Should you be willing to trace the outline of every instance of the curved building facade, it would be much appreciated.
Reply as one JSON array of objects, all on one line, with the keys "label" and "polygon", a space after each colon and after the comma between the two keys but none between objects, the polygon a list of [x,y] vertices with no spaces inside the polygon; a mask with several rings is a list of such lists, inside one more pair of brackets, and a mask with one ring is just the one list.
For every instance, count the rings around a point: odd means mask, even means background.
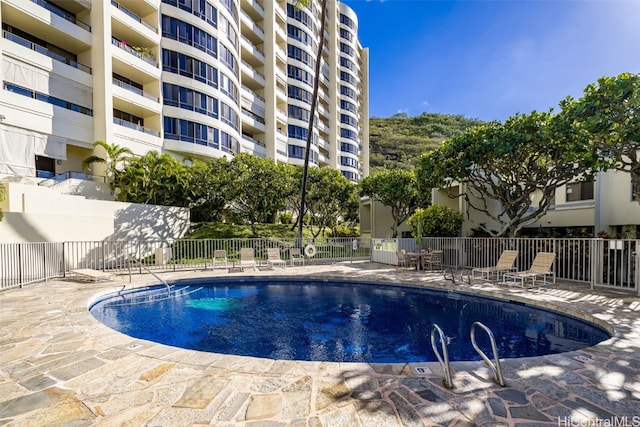
[{"label": "curved building facade", "polygon": [[[2,93],[0,97],[0,143],[18,149],[0,151],[0,175],[49,177],[83,170],[83,160],[93,154],[93,142],[98,140],[124,147],[139,155],[154,150],[170,153],[178,158],[231,156],[242,151],[292,164],[302,164],[304,159],[320,30],[320,0],[313,0],[308,8],[297,9],[292,2],[247,0],[0,0],[0,15],[4,39],[0,46]],[[358,18],[350,8],[334,0],[327,0],[327,13],[320,67],[318,103],[312,132],[311,165],[336,168],[355,183],[368,174],[368,50],[361,47],[357,37]]]}]

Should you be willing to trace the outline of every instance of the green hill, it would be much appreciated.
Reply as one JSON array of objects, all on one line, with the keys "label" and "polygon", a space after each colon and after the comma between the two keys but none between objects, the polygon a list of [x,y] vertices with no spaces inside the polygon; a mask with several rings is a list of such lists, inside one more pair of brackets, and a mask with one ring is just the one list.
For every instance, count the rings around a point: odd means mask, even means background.
[{"label": "green hill", "polygon": [[383,168],[392,169],[397,168],[410,169],[416,166],[419,156],[423,153],[439,146],[446,139],[462,132],[467,129],[482,124],[480,120],[467,118],[461,115],[449,115],[430,113],[423,113],[422,115],[410,117],[405,114],[397,114],[388,118],[371,117],[370,122],[370,168],[372,174]]}]

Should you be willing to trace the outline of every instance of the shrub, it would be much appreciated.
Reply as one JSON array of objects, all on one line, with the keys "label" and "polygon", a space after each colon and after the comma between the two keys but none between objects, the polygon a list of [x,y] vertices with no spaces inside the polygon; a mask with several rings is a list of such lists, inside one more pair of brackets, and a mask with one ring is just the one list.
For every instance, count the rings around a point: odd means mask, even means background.
[{"label": "shrub", "polygon": [[357,227],[353,228],[346,227],[344,226],[338,225],[331,231],[330,236],[331,237],[337,238],[346,237],[359,237],[359,231]]},{"label": "shrub", "polygon": [[284,212],[279,215],[279,222],[282,224],[293,224],[293,216],[291,213],[287,212]]},{"label": "shrub", "polygon": [[418,208],[411,217],[407,220],[407,224],[416,240],[420,245],[422,236],[437,237],[455,237],[459,236],[462,226],[463,220],[463,215],[448,207],[437,204],[434,204],[425,209]]}]

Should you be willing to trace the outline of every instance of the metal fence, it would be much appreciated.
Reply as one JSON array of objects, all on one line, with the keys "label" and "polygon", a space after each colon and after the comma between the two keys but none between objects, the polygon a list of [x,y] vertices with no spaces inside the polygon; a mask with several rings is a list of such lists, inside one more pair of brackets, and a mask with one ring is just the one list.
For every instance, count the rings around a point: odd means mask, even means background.
[{"label": "metal fence", "polygon": [[594,239],[513,238],[424,238],[421,246],[417,245],[414,238],[407,239],[373,239],[372,243],[373,249],[372,260],[389,264],[397,264],[396,250],[414,251],[419,250],[443,250],[443,266],[459,269],[464,268],[485,267],[495,265],[503,250],[518,250],[518,257],[514,266],[518,270],[527,270],[538,252],[554,252],[556,256],[553,269],[558,279],[588,283],[593,287],[603,287],[634,291],[640,296],[640,270],[638,266],[640,260],[637,256],[638,240]]},{"label": "metal fence", "polygon": [[264,238],[254,239],[213,239],[165,241],[95,241],[48,243],[22,243],[0,244],[0,289],[5,289],[51,278],[67,276],[71,270],[87,268],[118,273],[141,273],[145,271],[171,271],[213,269],[213,255],[215,250],[225,250],[230,263],[239,258],[240,248],[253,247],[256,260],[260,262],[267,259],[267,248],[280,248],[282,259],[289,260],[289,248],[314,246],[314,255],[306,258],[308,263],[329,263],[353,260],[367,260],[371,259],[370,246],[370,239],[357,238],[313,239],[305,239],[299,246],[296,239]]},{"label": "metal fence", "polygon": [[315,255],[307,260],[311,263],[329,263],[352,260],[366,260],[393,265],[397,264],[396,250],[443,250],[443,266],[460,269],[495,265],[503,250],[507,249],[519,251],[515,269],[527,270],[538,252],[555,252],[554,271],[558,279],[588,283],[592,287],[603,287],[635,292],[640,296],[640,260],[637,256],[638,240],[573,239],[511,238],[424,238],[421,247],[412,239],[306,239],[298,246],[296,239],[259,238],[255,239],[215,239],[164,241],[113,241],[0,244],[0,290],[57,277],[65,277],[71,270],[85,268],[121,273],[141,273],[146,270],[158,271],[200,270],[213,268],[213,254],[215,250],[225,250],[230,261],[238,259],[241,247],[254,248],[256,260],[261,261],[267,259],[267,248],[280,248],[282,259],[289,260],[289,249],[314,244]]}]

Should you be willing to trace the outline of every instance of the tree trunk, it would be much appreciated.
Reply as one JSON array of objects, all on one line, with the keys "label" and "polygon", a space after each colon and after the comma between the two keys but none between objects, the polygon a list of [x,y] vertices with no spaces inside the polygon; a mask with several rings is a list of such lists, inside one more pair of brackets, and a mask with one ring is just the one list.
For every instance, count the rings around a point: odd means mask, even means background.
[{"label": "tree trunk", "polygon": [[310,152],[318,98],[319,85],[323,46],[324,42],[324,30],[326,18],[326,0],[322,0],[321,11],[320,34],[316,57],[314,81],[308,130],[303,170],[303,174],[301,188],[301,202],[299,211],[297,244],[301,246],[302,242],[302,235],[306,198],[306,191]]}]

